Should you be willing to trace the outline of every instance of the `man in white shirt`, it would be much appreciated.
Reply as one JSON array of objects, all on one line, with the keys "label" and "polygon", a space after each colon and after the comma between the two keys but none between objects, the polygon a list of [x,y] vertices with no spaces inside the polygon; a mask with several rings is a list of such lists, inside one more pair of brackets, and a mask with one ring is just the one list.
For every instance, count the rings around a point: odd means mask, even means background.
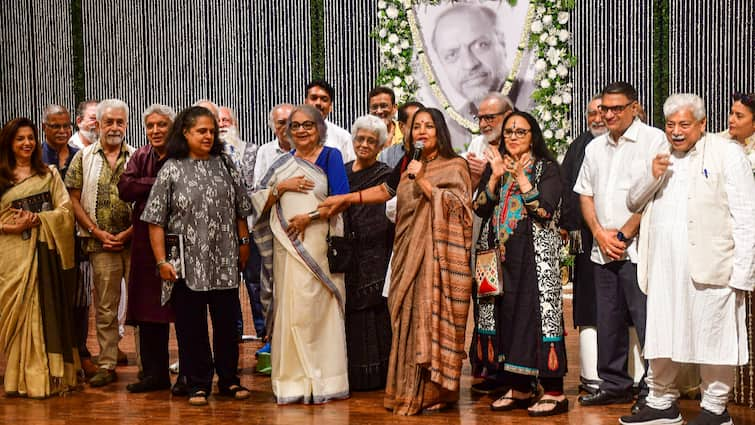
[{"label": "man in white shirt", "polygon": [[[253,180],[247,183],[247,188],[252,188],[256,187],[267,172],[274,161],[280,156],[288,153],[291,149],[290,141],[286,135],[286,131],[288,120],[294,107],[292,104],[282,103],[273,107],[269,115],[268,125],[275,135],[274,139],[259,147],[256,156],[256,160],[253,165]],[[249,161],[245,159],[245,164]]]},{"label": "man in white shirt", "polygon": [[96,112],[98,101],[91,99],[79,103],[76,112],[76,116],[75,120],[78,131],[69,138],[68,143],[79,149],[82,149],[97,141],[96,123],[97,124]]},{"label": "man in white shirt", "polygon": [[621,424],[682,424],[682,417],[675,402],[680,395],[675,380],[683,364],[699,364],[702,396],[700,414],[687,424],[733,424],[725,406],[733,386],[736,366],[748,363],[745,296],[755,288],[755,181],[743,150],[736,142],[705,132],[706,117],[703,99],[693,94],[674,94],[667,99],[663,108],[666,119],[666,135],[671,146],[653,158],[634,179],[627,198],[627,206],[634,211],[642,211],[638,272],[640,286],[647,295],[647,326],[645,356],[649,360],[647,405],[637,414],[620,418]]},{"label": "man in white shirt", "polygon": [[332,110],[335,92],[333,87],[327,82],[323,80],[315,80],[308,83],[305,91],[306,95],[305,99],[305,103],[314,107],[319,110],[326,124],[327,130],[327,139],[324,145],[335,148],[341,152],[343,161],[345,163],[355,160],[356,156],[353,147],[351,135],[348,131],[327,120],[327,116]]},{"label": "man in white shirt", "polygon": [[[609,132],[594,139],[587,147],[584,160],[574,190],[579,193],[582,213],[594,239],[591,259],[594,264],[598,349],[598,375],[602,381],[598,392],[579,397],[581,405],[601,405],[632,402],[633,379],[627,372],[629,338],[627,316],[630,316],[639,336],[640,346],[644,345],[646,310],[646,300],[637,283],[637,252],[635,238],[641,216],[628,211],[626,198],[630,183],[632,168],[647,166],[651,158],[666,145],[663,132],[642,123],[637,117],[638,112],[637,91],[629,84],[617,81],[602,89],[600,110]],[[640,399],[632,410],[637,410],[644,402],[644,396],[647,390],[643,379],[640,383]]]}]

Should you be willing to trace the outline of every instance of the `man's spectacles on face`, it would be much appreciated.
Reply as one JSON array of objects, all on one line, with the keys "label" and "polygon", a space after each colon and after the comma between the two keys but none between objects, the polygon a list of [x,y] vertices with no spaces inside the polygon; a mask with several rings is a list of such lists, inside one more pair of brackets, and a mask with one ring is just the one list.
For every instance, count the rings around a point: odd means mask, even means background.
[{"label": "man's spectacles on face", "polygon": [[476,116],[477,121],[481,123],[484,122],[491,122],[498,116],[505,114],[505,112],[499,112],[497,113],[492,114],[480,115]]},{"label": "man's spectacles on face", "polygon": [[393,106],[392,105],[385,103],[378,103],[374,104],[370,104],[369,108],[371,112],[376,112],[376,111],[389,109]]},{"label": "man's spectacles on face", "polygon": [[634,104],[634,101],[633,101],[626,104],[622,105],[609,106],[603,105],[598,106],[598,108],[602,114],[605,114],[609,112],[609,111],[616,115],[621,113],[628,107],[633,104]]},{"label": "man's spectacles on face", "polygon": [[276,128],[280,128],[286,125],[288,121],[287,119],[279,119],[281,120],[276,120],[274,123]]},{"label": "man's spectacles on face", "polygon": [[45,123],[45,127],[53,130],[54,131],[58,131],[62,129],[71,129],[72,127],[72,123],[53,124]]},{"label": "man's spectacles on face", "polygon": [[301,123],[297,122],[291,122],[290,127],[291,131],[297,131],[301,128],[307,131],[309,131],[315,128],[316,123],[312,121],[306,121]]}]

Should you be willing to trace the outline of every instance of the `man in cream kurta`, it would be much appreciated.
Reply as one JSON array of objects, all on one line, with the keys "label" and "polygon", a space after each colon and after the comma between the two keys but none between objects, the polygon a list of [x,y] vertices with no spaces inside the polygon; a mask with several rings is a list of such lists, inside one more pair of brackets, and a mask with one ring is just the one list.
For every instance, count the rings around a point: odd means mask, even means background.
[{"label": "man in cream kurta", "polygon": [[636,415],[621,418],[621,424],[682,423],[682,417],[675,403],[680,394],[673,382],[683,363],[699,364],[702,383],[702,412],[688,424],[732,424],[725,405],[734,382],[735,366],[747,363],[748,353],[745,324],[744,293],[755,287],[755,181],[742,148],[734,142],[705,132],[705,112],[703,100],[692,94],[677,94],[670,97],[664,105],[667,138],[670,143],[670,154],[658,154],[645,169],[644,175],[636,176],[627,198],[627,206],[634,211],[643,211],[640,233],[638,274],[640,286],[647,295],[647,322],[645,357],[649,361],[647,406]]}]

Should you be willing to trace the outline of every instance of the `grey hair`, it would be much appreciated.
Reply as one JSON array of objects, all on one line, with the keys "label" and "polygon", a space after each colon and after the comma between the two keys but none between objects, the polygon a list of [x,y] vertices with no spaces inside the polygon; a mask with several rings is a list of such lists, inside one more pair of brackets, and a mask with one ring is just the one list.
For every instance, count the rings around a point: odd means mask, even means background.
[{"label": "grey hair", "polygon": [[219,115],[219,109],[217,104],[210,100],[205,98],[203,98],[198,100],[191,106],[194,106],[205,107],[201,104],[206,103],[210,104],[213,109],[209,109],[217,119]]},{"label": "grey hair", "polygon": [[281,103],[276,105],[270,110],[270,111],[268,115],[268,125],[271,130],[275,131],[275,124],[274,115],[276,111],[282,108],[287,107],[293,109],[294,107],[295,106],[289,103]]},{"label": "grey hair", "polygon": [[103,115],[110,109],[120,109],[126,112],[126,121],[128,121],[129,115],[129,108],[127,104],[123,101],[119,99],[106,99],[98,103],[97,107],[96,118],[98,123],[101,123]]},{"label": "grey hair", "polygon": [[510,98],[498,92],[491,92],[486,95],[481,101],[480,103],[491,100],[495,100],[504,105],[504,110],[501,112],[514,111],[514,105]]},{"label": "grey hair", "polygon": [[666,118],[684,109],[689,108],[696,120],[700,120],[706,117],[706,112],[703,99],[697,95],[689,93],[676,93],[678,94],[673,94],[666,99],[663,106],[664,117]]},{"label": "grey hair", "polygon": [[50,104],[45,107],[43,114],[43,123],[48,123],[48,117],[52,115],[63,114],[61,113],[69,114],[70,119],[70,115],[68,111],[64,106],[57,104]]},{"label": "grey hair", "polygon": [[169,119],[172,123],[175,119],[176,113],[173,108],[169,106],[161,104],[156,103],[151,105],[144,111],[142,115],[143,121],[146,124],[147,117],[153,114],[158,114],[163,116]]},{"label": "grey hair", "polygon": [[387,128],[383,120],[373,115],[365,115],[356,119],[352,126],[351,130],[352,140],[356,137],[359,130],[366,130],[376,134],[378,137],[378,147],[384,146],[388,138],[388,133]]},{"label": "grey hair", "polygon": [[295,113],[300,112],[308,116],[309,119],[315,122],[320,140],[318,144],[323,145],[327,139],[327,127],[321,113],[313,106],[305,104],[301,104],[294,107],[288,120],[286,132],[287,137],[292,141],[291,123],[291,119]]},{"label": "grey hair", "polygon": [[220,110],[223,109],[227,110],[230,113],[232,121],[233,121],[235,126],[238,127],[238,119],[235,110],[227,106],[219,106],[218,111],[220,114]]}]

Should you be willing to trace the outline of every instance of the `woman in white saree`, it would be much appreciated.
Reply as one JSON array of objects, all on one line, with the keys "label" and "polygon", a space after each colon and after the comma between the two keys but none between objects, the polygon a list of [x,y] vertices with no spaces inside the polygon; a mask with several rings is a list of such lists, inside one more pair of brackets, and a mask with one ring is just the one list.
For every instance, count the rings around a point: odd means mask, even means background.
[{"label": "woman in white saree", "polygon": [[287,132],[295,148],[292,154],[279,157],[267,172],[252,197],[255,219],[254,236],[263,257],[261,298],[265,309],[266,327],[271,330],[272,388],[277,403],[324,403],[330,400],[347,398],[349,394],[344,319],[345,288],[343,274],[329,272],[326,241],[328,234],[339,237],[342,233],[342,216],[327,217],[327,208],[317,209],[317,205],[329,195],[349,192],[348,182],[340,151],[322,145],[326,139],[326,127],[320,113],[311,106],[301,105],[294,109],[289,119]]}]

